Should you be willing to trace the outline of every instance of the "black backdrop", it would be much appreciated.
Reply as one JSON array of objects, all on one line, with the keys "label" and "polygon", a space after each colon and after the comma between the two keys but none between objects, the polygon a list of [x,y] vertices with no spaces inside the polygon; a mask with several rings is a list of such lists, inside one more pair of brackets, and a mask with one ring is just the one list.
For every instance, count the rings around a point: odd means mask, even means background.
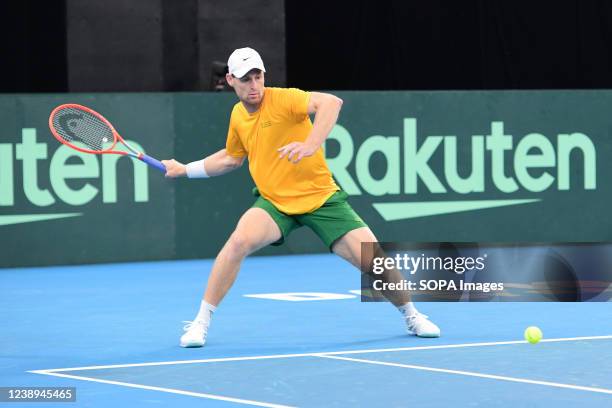
[{"label": "black backdrop", "polygon": [[[423,0],[331,1],[261,0],[217,2],[210,0],[131,0],[127,6],[122,1],[92,0],[3,0],[0,4],[0,45],[2,53],[0,92],[129,91],[177,91],[204,90],[209,79],[211,61],[224,59],[234,47],[250,44],[261,49],[273,72],[269,77],[275,85],[299,86],[305,89],[483,89],[612,88],[612,3],[608,0],[495,0]],[[120,65],[101,66],[106,50],[116,51]],[[87,54],[81,50],[92,38],[102,44]],[[104,20],[117,23],[117,29],[104,30]],[[67,44],[68,31],[77,40]],[[89,23],[97,19],[99,27]],[[90,71],[99,67],[100,74]],[[100,86],[89,89],[94,82]]]},{"label": "black backdrop", "polygon": [[66,30],[66,17],[65,2],[53,0],[39,2],[31,0],[1,0],[0,5],[0,92],[61,92],[67,90]]},{"label": "black backdrop", "polygon": [[610,88],[612,84],[612,3],[608,0],[565,0],[561,1],[533,0],[477,0],[337,1],[311,0],[307,3],[287,0],[286,5],[287,62],[289,84],[311,89],[516,89],[543,88]]}]

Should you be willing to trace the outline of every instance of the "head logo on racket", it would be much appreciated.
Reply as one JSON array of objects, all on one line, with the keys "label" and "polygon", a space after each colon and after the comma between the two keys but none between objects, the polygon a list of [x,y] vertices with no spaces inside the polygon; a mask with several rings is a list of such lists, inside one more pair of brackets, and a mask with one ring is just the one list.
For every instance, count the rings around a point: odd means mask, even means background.
[{"label": "head logo on racket", "polygon": [[[57,107],[52,111],[49,120],[49,126],[54,137],[64,144],[78,151],[95,154],[114,154],[127,155],[138,159],[165,173],[166,168],[160,161],[134,149],[121,137],[108,120],[94,110],[78,104],[65,104]],[[117,142],[123,144],[129,151],[125,151],[116,149]]]}]

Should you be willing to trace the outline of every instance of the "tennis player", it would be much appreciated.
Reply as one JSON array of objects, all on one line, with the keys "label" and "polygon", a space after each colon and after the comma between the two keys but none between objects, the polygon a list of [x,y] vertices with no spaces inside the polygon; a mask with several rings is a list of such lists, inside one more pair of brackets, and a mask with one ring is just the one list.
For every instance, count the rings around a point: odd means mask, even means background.
[{"label": "tennis player", "polygon": [[[239,99],[232,110],[225,148],[200,160],[185,165],[173,159],[161,161],[167,168],[166,177],[204,178],[222,175],[238,168],[248,159],[249,171],[256,185],[254,204],[241,217],[234,231],[215,259],[200,308],[194,320],[187,325],[180,341],[181,347],[199,347],[204,346],[212,315],[234,282],[244,257],[268,245],[281,245],[293,230],[304,225],[312,229],[330,250],[360,269],[361,242],[378,242],[373,233],[347,202],[347,194],[339,188],[326,164],[321,146],[337,121],[343,101],[331,94],[264,86],[265,68],[259,53],[250,48],[241,48],[234,51],[229,58],[226,79]],[[396,298],[388,297],[403,315],[409,333],[422,337],[439,337],[440,329],[417,310],[407,294]],[[309,119],[309,114],[314,114],[314,123]]]}]

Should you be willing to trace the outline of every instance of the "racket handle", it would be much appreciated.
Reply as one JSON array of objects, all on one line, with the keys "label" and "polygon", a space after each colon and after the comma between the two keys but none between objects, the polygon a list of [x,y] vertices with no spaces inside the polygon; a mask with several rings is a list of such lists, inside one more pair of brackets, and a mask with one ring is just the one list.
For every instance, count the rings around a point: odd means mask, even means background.
[{"label": "racket handle", "polygon": [[137,158],[151,166],[156,168],[161,171],[165,173],[166,169],[164,165],[159,161],[158,160],[143,153],[141,153]]}]

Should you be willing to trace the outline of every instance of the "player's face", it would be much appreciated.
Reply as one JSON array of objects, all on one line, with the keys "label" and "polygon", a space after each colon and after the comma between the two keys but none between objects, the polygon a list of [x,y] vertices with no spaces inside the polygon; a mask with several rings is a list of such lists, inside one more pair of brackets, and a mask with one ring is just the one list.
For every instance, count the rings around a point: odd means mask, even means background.
[{"label": "player's face", "polygon": [[264,73],[259,70],[252,70],[244,76],[240,78],[232,77],[234,76],[228,74],[228,82],[230,86],[232,86],[241,102],[252,107],[258,107],[262,100],[264,93]]}]

